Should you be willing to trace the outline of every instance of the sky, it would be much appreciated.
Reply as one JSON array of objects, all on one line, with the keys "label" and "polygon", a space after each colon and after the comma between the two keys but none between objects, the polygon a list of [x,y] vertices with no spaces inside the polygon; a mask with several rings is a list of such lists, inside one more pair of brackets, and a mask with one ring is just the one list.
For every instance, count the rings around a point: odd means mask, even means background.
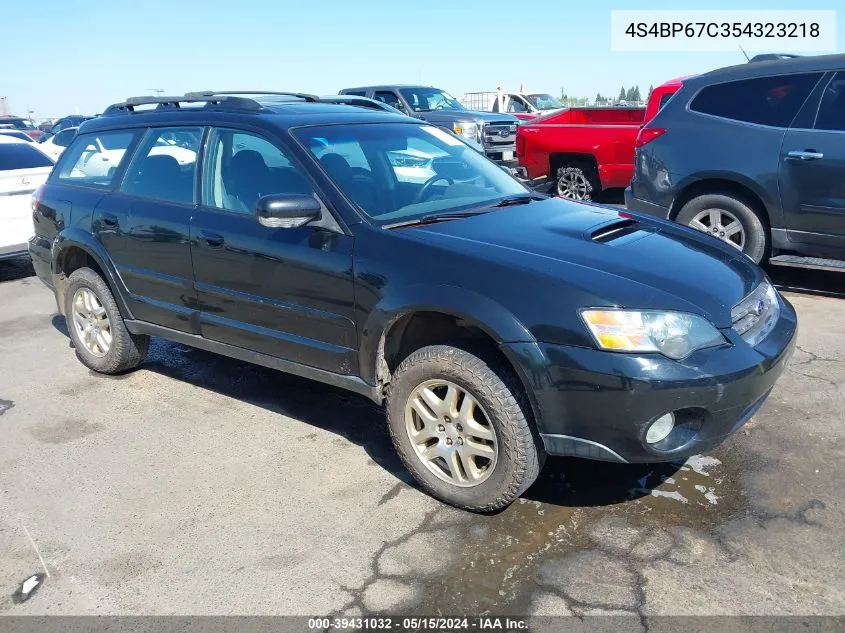
[{"label": "sky", "polygon": [[[192,90],[288,90],[330,95],[345,87],[381,83],[419,83],[438,86],[457,96],[466,92],[504,89],[560,94],[562,88],[571,96],[619,95],[620,87],[638,84],[642,92],[669,79],[743,62],[742,53],[623,53],[610,51],[610,10],[615,9],[845,9],[842,0],[738,2],[721,0],[702,2],[655,0],[648,1],[500,0],[228,0],[149,0],[114,2],[99,0],[33,0],[3,14],[0,42],[0,96],[5,96],[13,113],[21,115],[32,109],[34,119],[101,112],[106,106],[130,96],[152,94],[152,88],[179,95]],[[837,21],[837,51],[845,52],[845,14],[842,10]]]}]

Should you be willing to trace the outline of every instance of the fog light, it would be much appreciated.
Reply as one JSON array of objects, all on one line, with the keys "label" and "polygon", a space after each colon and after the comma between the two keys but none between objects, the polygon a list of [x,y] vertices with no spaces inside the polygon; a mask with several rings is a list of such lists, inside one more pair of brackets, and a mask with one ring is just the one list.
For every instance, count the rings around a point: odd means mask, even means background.
[{"label": "fog light", "polygon": [[674,418],[674,414],[670,412],[660,417],[651,424],[646,434],[646,442],[650,444],[654,444],[659,442],[664,439],[670,434],[674,427],[675,422]]}]

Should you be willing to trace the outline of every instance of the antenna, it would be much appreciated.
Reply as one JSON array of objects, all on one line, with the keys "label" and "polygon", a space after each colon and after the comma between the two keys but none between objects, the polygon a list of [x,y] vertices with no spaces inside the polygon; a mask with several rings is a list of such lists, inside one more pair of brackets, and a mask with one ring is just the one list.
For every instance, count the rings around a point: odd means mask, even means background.
[{"label": "antenna", "polygon": [[751,61],[750,60],[749,56],[747,54],[744,50],[741,45],[738,45],[740,50],[745,57],[747,62]]},{"label": "antenna", "polygon": [[165,91],[164,89],[156,88],[150,88],[146,89],[157,95],[162,95]]}]

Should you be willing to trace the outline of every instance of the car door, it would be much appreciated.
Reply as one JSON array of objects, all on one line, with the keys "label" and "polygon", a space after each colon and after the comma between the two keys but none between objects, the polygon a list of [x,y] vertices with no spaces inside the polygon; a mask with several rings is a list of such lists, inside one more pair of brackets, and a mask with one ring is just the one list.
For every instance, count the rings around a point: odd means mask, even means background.
[{"label": "car door", "polygon": [[[136,319],[185,332],[198,333],[198,323],[190,318],[196,310],[189,236],[190,219],[196,205],[197,172],[203,127],[179,127],[148,129],[125,170],[119,190],[104,197],[95,210],[93,230],[106,248],[128,292],[127,301]],[[105,150],[113,163],[115,151],[105,140]],[[177,133],[183,144],[173,144],[168,140]]]},{"label": "car door", "polygon": [[311,181],[283,143],[253,132],[228,128],[215,128],[208,138],[203,181],[203,202],[191,221],[191,241],[196,291],[200,306],[201,331],[205,338],[341,374],[357,374],[357,338],[354,319],[353,267],[353,237],[344,234],[325,205],[319,222],[293,228],[270,228],[259,223],[254,212],[258,197],[273,193],[315,194]]},{"label": "car door", "polygon": [[790,241],[814,245],[828,249],[845,251],[845,69],[834,74],[823,91],[812,129],[790,129],[785,136],[781,149],[779,173],[779,182],[786,225]]}]

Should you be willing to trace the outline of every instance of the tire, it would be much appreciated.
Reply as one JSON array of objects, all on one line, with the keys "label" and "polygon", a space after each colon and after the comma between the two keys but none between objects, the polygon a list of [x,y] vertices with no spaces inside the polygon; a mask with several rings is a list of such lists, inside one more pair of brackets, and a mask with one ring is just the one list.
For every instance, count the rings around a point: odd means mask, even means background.
[{"label": "tire", "polygon": [[[387,401],[388,424],[394,445],[405,466],[427,493],[451,505],[475,512],[491,512],[505,507],[525,491],[536,479],[546,457],[541,442],[534,428],[530,406],[523,388],[511,368],[498,359],[459,346],[435,345],[419,349],[406,358],[397,368],[390,386]],[[444,474],[445,459],[424,460],[410,435],[406,414],[419,421],[418,409],[410,406],[411,395],[418,395],[421,386],[446,382],[465,392],[460,401],[462,411],[467,397],[475,401],[472,417],[475,421],[472,427],[462,429],[461,422],[468,418],[460,414],[453,419],[437,417],[436,428],[446,428],[445,432],[432,439],[434,452],[440,449],[458,452],[478,446],[479,441],[473,429],[481,426],[488,434],[492,428],[495,460],[475,457],[463,457],[458,471],[467,476],[462,485],[448,481]],[[467,447],[456,451],[446,446],[450,435],[462,430],[466,438],[459,436],[454,442]],[[442,394],[447,387],[435,387],[430,388]],[[475,481],[469,473],[481,473]],[[413,409],[412,413],[406,413],[406,407]]]},{"label": "tire", "polygon": [[[596,200],[602,190],[596,169],[593,165],[583,162],[565,163],[556,170],[554,191],[555,195],[562,198],[587,201]],[[583,186],[576,188],[572,186],[578,182]]]},{"label": "tire", "polygon": [[[145,358],[149,345],[149,337],[145,335],[133,335],[128,331],[112,294],[104,280],[90,268],[79,268],[69,276],[64,295],[64,305],[68,332],[79,360],[87,367],[97,372],[105,374],[118,374],[137,367]],[[110,341],[106,349],[98,344],[93,349],[91,344],[83,340],[84,332],[80,330],[80,323],[90,324],[96,322],[97,332],[110,332]],[[92,294],[99,304],[91,300],[94,310],[84,306],[86,297],[91,297],[88,293]],[[96,318],[85,318],[85,314],[92,315],[96,313],[104,315]]]},{"label": "tire", "polygon": [[[676,218],[677,222],[717,237],[742,251],[756,263],[761,263],[767,256],[769,249],[769,237],[767,227],[762,218],[752,205],[735,194],[724,192],[717,192],[698,196],[687,202],[681,209]],[[731,226],[731,216],[740,224],[743,235],[741,246],[736,240],[736,234],[727,237],[721,229],[718,236],[712,229],[714,224],[708,219],[711,209],[719,212],[721,219],[716,228],[727,228]]]}]

